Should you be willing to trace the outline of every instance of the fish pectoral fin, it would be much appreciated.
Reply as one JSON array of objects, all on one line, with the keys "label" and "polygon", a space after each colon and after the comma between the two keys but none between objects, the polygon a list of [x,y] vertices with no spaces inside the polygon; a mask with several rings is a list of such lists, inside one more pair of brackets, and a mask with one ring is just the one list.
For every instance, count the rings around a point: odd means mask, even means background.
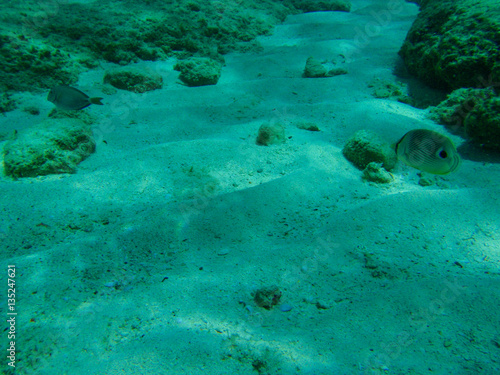
[{"label": "fish pectoral fin", "polygon": [[90,103],[98,105],[102,105],[104,104],[100,101],[104,98],[98,97],[92,97],[94,98],[90,98]]}]

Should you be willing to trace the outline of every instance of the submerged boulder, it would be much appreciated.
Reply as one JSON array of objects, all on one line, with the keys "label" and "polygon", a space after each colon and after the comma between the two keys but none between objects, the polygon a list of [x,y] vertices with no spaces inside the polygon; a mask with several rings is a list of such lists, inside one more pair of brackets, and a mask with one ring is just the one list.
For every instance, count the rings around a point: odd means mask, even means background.
[{"label": "submerged boulder", "polygon": [[487,148],[500,151],[500,97],[492,97],[476,104],[469,113],[465,119],[464,124],[467,135],[471,137],[475,143],[479,144]]},{"label": "submerged boulder", "polygon": [[431,86],[443,89],[455,89],[465,87],[487,87],[500,78],[500,51],[499,47],[500,35],[500,1],[470,0],[426,0],[420,2],[421,11],[411,27],[399,52],[405,63],[409,72],[424,81]]},{"label": "submerged boulder", "polygon": [[500,98],[493,88],[478,89],[466,88],[455,90],[449,94],[446,100],[430,110],[430,118],[439,123],[450,127],[454,130],[464,128],[466,134],[473,142],[486,148],[492,149],[500,151]]},{"label": "submerged boulder", "polygon": [[222,65],[218,62],[212,59],[204,57],[193,57],[187,59],[178,61],[174,67],[175,70],[180,71],[179,77],[187,86],[194,86],[215,85],[218,81],[221,75]]},{"label": "submerged boulder", "polygon": [[48,119],[39,124],[18,133],[14,139],[7,142],[3,149],[5,174],[14,178],[23,177],[34,177],[42,175],[65,173],[75,173],[77,164],[94,152],[96,146],[90,126],[77,119]]},{"label": "submerged boulder", "polygon": [[162,77],[158,74],[152,71],[148,71],[147,69],[140,69],[133,67],[125,67],[107,71],[104,77],[104,82],[109,84],[116,88],[137,93],[142,93],[157,89],[161,89],[162,85]]},{"label": "submerged boulder", "polygon": [[394,181],[394,177],[388,171],[383,168],[381,163],[372,162],[367,165],[367,167],[363,170],[362,179],[370,182],[381,183],[389,183]]},{"label": "submerged boulder", "polygon": [[443,125],[451,126],[457,128],[463,126],[465,118],[476,105],[486,100],[496,96],[495,91],[491,88],[482,89],[462,88],[453,91],[449,94],[446,99],[434,107],[431,107],[429,117],[433,120]]},{"label": "submerged boulder", "polygon": [[397,162],[397,157],[395,152],[391,146],[380,138],[377,134],[367,130],[360,130],[353,135],[346,143],[342,151],[344,156],[348,160],[361,170],[365,169],[371,162],[381,163],[384,169],[389,171],[393,169]]},{"label": "submerged boulder", "polygon": [[320,61],[311,56],[307,59],[304,71],[303,76],[307,78],[312,78],[327,77],[328,70],[327,72],[327,70]]},{"label": "submerged boulder", "polygon": [[335,62],[322,62],[318,60],[311,56],[307,59],[303,74],[303,77],[308,78],[320,78],[331,77],[339,75],[347,74],[348,72],[346,68],[337,66],[336,67]]},{"label": "submerged boulder", "polygon": [[257,145],[261,145],[268,146],[274,144],[281,144],[286,142],[285,133],[285,128],[281,123],[276,123],[270,122],[272,123],[265,123],[260,126],[257,137],[256,142]]}]

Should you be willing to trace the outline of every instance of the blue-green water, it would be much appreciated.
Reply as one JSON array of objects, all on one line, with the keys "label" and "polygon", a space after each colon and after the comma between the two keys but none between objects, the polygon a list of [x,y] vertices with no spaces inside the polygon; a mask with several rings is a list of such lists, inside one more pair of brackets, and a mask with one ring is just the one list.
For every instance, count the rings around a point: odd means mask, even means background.
[{"label": "blue-green water", "polygon": [[[499,372],[500,346],[498,306],[499,294],[499,162],[495,110],[498,99],[494,52],[485,57],[473,89],[465,91],[466,74],[459,75],[447,59],[429,52],[409,36],[430,10],[405,1],[363,0],[336,3],[304,1],[185,1],[60,1],[6,2],[0,24],[0,59],[2,176],[0,180],[0,249],[3,271],[2,313],[4,318],[2,374],[426,374],[493,374]],[[459,168],[443,176],[420,171],[412,153],[399,161],[392,145],[415,128],[441,133],[454,145],[461,160]],[[483,2],[470,30],[498,35],[497,4]],[[441,22],[431,17],[436,39],[456,14],[443,9]],[[48,98],[49,90],[64,85],[79,89],[74,97]],[[443,75],[417,77],[433,57]],[[439,156],[427,141],[414,147],[428,156]],[[490,52],[488,39],[472,39],[482,53]],[[103,100],[79,110],[89,97]],[[399,52],[403,44],[412,61]],[[76,103],[74,111],[60,108]]]}]

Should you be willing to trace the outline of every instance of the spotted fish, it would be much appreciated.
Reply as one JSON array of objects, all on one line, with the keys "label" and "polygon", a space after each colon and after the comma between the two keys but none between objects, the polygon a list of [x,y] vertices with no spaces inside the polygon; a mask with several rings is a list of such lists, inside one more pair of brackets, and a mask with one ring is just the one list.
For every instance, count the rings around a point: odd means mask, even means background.
[{"label": "spotted fish", "polygon": [[81,91],[75,88],[65,85],[61,85],[51,89],[48,95],[47,100],[55,104],[58,109],[67,110],[79,110],[84,108],[92,104],[103,105],[101,102],[102,98],[95,97],[91,98],[87,95]]},{"label": "spotted fish", "polygon": [[429,173],[441,175],[448,174],[455,171],[461,163],[460,157],[455,147],[449,138],[439,133],[430,130],[422,129],[418,129],[407,132],[395,145],[395,150],[399,160],[401,160],[410,166]]}]

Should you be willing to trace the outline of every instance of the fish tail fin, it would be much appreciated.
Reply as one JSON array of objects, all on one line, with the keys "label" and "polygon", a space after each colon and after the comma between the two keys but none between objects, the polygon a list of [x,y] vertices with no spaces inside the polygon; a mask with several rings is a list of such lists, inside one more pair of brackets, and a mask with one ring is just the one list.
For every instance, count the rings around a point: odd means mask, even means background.
[{"label": "fish tail fin", "polygon": [[104,98],[98,97],[92,97],[94,98],[90,98],[90,102],[93,104],[99,105],[103,105],[104,104],[100,101]]}]

